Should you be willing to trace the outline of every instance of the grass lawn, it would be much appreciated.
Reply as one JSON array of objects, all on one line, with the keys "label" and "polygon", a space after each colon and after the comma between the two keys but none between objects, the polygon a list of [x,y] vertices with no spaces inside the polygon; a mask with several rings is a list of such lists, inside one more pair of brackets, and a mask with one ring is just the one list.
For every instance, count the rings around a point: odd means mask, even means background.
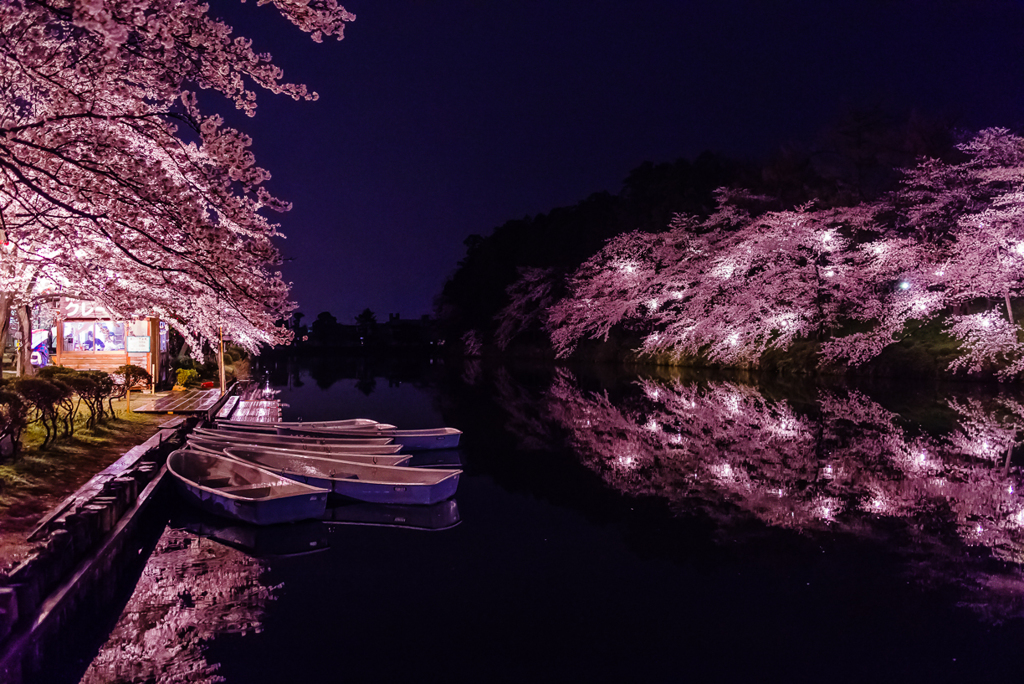
[{"label": "grass lawn", "polygon": [[[101,470],[122,456],[125,452],[149,438],[168,417],[164,414],[127,413],[125,400],[113,402],[117,418],[101,424],[91,431],[85,428],[85,417],[79,414],[74,437],[60,441],[44,450],[40,448],[44,433],[39,425],[31,425],[23,437],[23,449],[18,457],[0,464],[0,568],[12,565],[25,556],[33,546],[25,540],[41,517]],[[133,394],[133,404],[139,401],[141,395]],[[82,412],[88,414],[83,405]]]}]

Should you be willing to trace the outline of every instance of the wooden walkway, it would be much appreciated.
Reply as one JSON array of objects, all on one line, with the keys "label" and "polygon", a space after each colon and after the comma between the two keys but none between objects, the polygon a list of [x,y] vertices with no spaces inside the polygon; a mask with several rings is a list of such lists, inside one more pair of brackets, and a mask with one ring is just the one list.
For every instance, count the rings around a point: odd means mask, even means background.
[{"label": "wooden walkway", "polygon": [[149,413],[166,413],[183,414],[202,413],[210,410],[221,397],[220,389],[194,389],[185,391],[171,392],[150,400],[143,400],[140,404],[131,406],[134,412]]},{"label": "wooden walkway", "polygon": [[281,421],[281,408],[279,400],[275,399],[273,400],[240,400],[236,409],[229,419],[233,421],[248,422],[266,422],[268,423]]},{"label": "wooden walkway", "polygon": [[[188,414],[205,413],[215,406],[222,396],[219,389],[195,389],[168,393],[150,399],[143,399],[132,407],[133,411],[144,413],[159,413]],[[226,398],[224,405],[217,412],[216,419],[249,422],[281,422],[281,402],[277,399],[243,399],[235,394]],[[249,396],[261,396],[257,393]]]}]

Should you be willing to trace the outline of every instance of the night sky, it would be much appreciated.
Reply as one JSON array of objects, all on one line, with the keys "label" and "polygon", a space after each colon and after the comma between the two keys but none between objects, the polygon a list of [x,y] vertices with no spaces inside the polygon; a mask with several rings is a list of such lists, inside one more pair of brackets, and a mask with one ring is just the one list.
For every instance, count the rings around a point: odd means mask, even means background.
[{"label": "night sky", "polygon": [[645,160],[663,162],[709,150],[756,160],[788,141],[812,142],[822,129],[850,110],[875,106],[954,118],[965,130],[998,125],[1018,130],[1024,122],[1024,0],[975,1],[816,0],[807,2],[602,0],[495,1],[491,0],[353,0],[341,3],[357,16],[341,42],[313,43],[268,6],[213,0],[211,14],[225,18],[260,51],[270,51],[289,81],[305,83],[320,94],[320,101],[308,104],[261,92],[256,119],[229,118],[229,122],[252,134],[258,162],[273,173],[270,189],[295,207],[281,217],[285,279],[294,283],[293,296],[309,322],[326,309],[346,324],[367,306],[384,322],[390,312],[412,319],[431,312],[433,299],[464,254],[463,239],[474,233],[486,235],[503,222],[575,203],[600,190],[617,192],[629,171]]}]

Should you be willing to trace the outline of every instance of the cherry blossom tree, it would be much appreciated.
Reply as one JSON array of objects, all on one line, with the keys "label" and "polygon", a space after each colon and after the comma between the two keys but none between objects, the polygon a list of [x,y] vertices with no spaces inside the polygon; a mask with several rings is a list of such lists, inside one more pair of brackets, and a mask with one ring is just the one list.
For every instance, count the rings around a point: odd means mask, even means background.
[{"label": "cherry blossom tree", "polygon": [[[277,271],[276,227],[260,211],[290,208],[266,189],[270,174],[255,163],[248,136],[226,125],[221,115],[203,115],[194,88],[216,91],[249,116],[255,114],[257,88],[303,100],[317,97],[304,86],[287,83],[268,55],[255,52],[247,38],[231,36],[231,27],[208,16],[208,7],[192,0],[58,0],[54,2],[13,1],[0,6],[0,242],[14,246],[0,255],[0,269],[6,278],[0,298],[0,315],[5,306],[25,304],[33,280],[44,276],[70,295],[97,299],[121,317],[156,313],[170,320],[196,349],[223,330],[246,349],[286,341],[289,332],[273,323],[293,307],[287,299],[288,288]],[[342,37],[345,23],[355,18],[332,0],[271,0],[283,16],[318,41],[324,36]]]},{"label": "cherry blossom tree", "polygon": [[[568,294],[548,308],[545,321],[557,354],[569,355],[581,338],[607,337],[614,328],[626,326],[642,334],[641,353],[697,358],[732,366],[757,366],[766,350],[789,348],[797,339],[814,340],[824,364],[860,365],[909,333],[911,321],[924,322],[940,317],[948,333],[961,343],[961,354],[949,370],[994,371],[1003,379],[1024,373],[1024,350],[1013,315],[1012,301],[1024,288],[1024,140],[1003,129],[988,129],[960,145],[962,161],[925,160],[907,173],[902,190],[874,203],[820,210],[808,205],[788,211],[751,211],[751,198],[740,191],[720,191],[718,212],[705,220],[679,215],[664,234],[631,232],[615,237],[565,281]],[[534,307],[551,290],[541,291],[529,273],[509,290],[510,302],[502,314],[502,330],[515,331],[515,320],[538,315]]]},{"label": "cherry blossom tree", "polygon": [[724,194],[718,212],[703,223],[679,216],[668,233],[656,234],[630,233],[611,240],[599,254],[585,263],[569,280],[570,295],[552,307],[548,321],[555,347],[562,356],[570,352],[580,337],[607,335],[614,326],[633,320],[643,320],[653,331],[646,334],[641,351],[674,355],[703,355],[714,363],[753,364],[768,348],[785,348],[796,338],[822,335],[855,309],[867,314],[875,308],[875,298],[856,281],[864,256],[844,233],[864,227],[866,216],[855,212],[813,211],[810,207],[751,216]]},{"label": "cherry blossom tree", "polygon": [[[882,241],[861,247],[872,254],[873,268],[866,274],[868,281],[894,283],[879,312],[869,321],[874,327],[866,333],[837,339],[822,351],[827,358],[846,358],[855,364],[877,353],[895,338],[909,319],[927,320],[943,315],[947,331],[962,343],[963,356],[951,362],[951,370],[995,370],[1002,379],[1018,376],[1024,369],[1024,347],[1018,341],[1011,300],[1024,289],[1024,224],[1020,215],[1024,204],[1024,140],[1003,129],[986,129],[959,146],[967,159],[953,164],[927,159],[906,174],[904,188],[879,209],[898,212],[897,222]],[[967,308],[984,306],[981,312],[963,313]],[[1005,318],[1000,321],[999,309],[1004,307]]]}]

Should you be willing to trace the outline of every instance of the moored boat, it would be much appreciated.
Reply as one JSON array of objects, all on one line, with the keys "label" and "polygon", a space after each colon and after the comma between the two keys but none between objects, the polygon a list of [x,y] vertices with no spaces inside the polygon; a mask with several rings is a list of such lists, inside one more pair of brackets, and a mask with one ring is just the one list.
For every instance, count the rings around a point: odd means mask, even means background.
[{"label": "moored boat", "polygon": [[214,514],[259,525],[264,525],[303,520],[321,517],[326,509],[328,489],[296,481],[243,461],[196,450],[180,449],[168,455],[167,466],[185,497],[204,510]]},{"label": "moored boat", "polygon": [[376,503],[427,505],[446,500],[455,494],[461,470],[423,469],[373,465],[270,453],[266,450],[236,448],[226,448],[225,453],[229,456],[297,481],[329,489],[335,494],[355,500]]},{"label": "moored boat", "polygon": [[387,428],[395,428],[396,426],[384,423],[380,423],[371,419],[358,418],[354,419],[347,419],[323,421],[285,421],[263,422],[220,420],[215,422],[220,427],[243,430],[248,429],[260,431],[273,430],[279,427],[346,429]]},{"label": "moored boat", "polygon": [[270,434],[248,431],[231,431],[197,427],[192,432],[197,436],[232,441],[240,441],[245,440],[251,443],[259,443],[269,445],[312,445],[348,447],[379,447],[390,446],[394,453],[401,449],[401,445],[395,443],[392,438],[374,435],[366,435],[359,437],[353,437],[333,435],[288,435]]},{"label": "moored boat", "polygon": [[380,426],[370,426],[361,428],[321,428],[299,427],[277,427],[277,434],[282,436],[337,437],[355,438],[380,436],[390,438],[407,450],[452,449],[458,447],[462,431],[449,427],[407,430]]},{"label": "moored boat", "polygon": [[411,454],[385,454],[348,452],[342,453],[321,452],[299,449],[285,449],[245,443],[214,440],[208,440],[201,438],[190,438],[188,443],[191,448],[226,456],[225,451],[230,448],[239,448],[254,451],[264,451],[272,455],[278,455],[319,458],[334,461],[346,461],[364,464],[396,466],[408,466],[413,457]]}]

